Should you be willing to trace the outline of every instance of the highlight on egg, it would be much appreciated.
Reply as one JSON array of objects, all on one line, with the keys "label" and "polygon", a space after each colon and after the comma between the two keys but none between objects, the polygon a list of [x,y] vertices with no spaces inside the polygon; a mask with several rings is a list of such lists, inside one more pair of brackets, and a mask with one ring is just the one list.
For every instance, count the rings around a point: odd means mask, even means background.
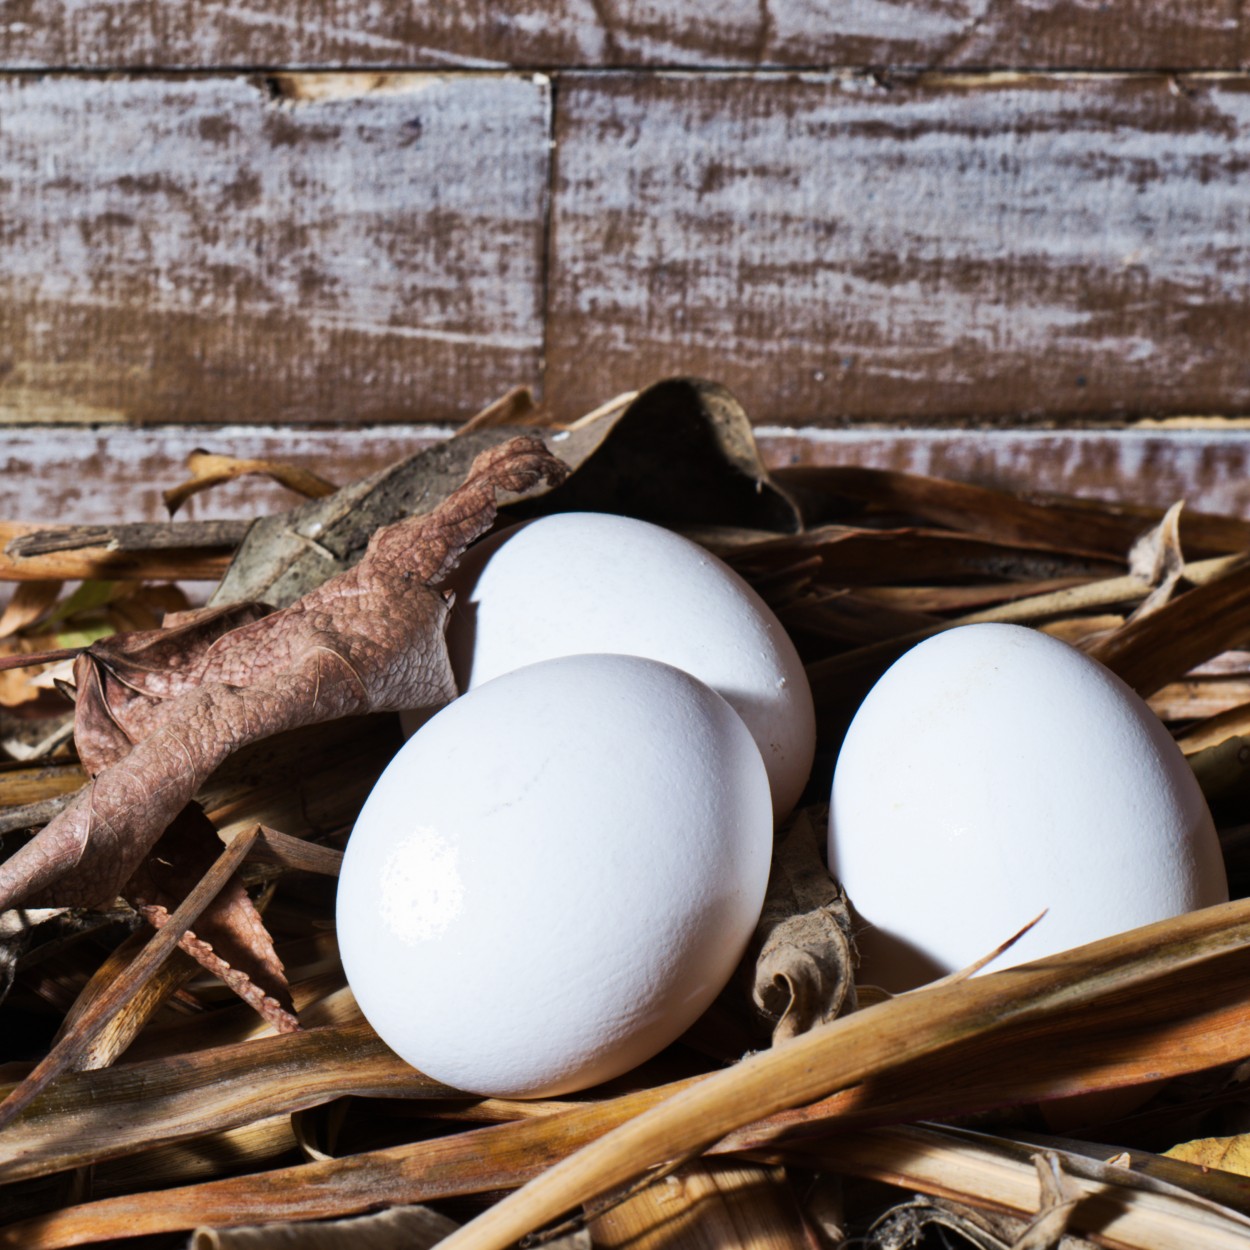
[{"label": "highlight on egg", "polygon": [[986,970],[1022,963],[1125,930],[1227,900],[1228,888],[1220,846],[1206,802],[1183,755],[1149,707],[1109,669],[1067,644],[1028,627],[981,623],[945,631],[912,648],[883,675],[858,710],[839,753],[832,787],[828,834],[829,863],[860,918],[861,980],[897,992],[977,962],[1043,913],[1043,919]]},{"label": "highlight on egg", "polygon": [[342,961],[359,1006],[383,1040],[410,1064],[445,1084],[486,1096],[553,1096],[596,1084],[633,1068],[676,1039],[709,1006],[736,968],[759,919],[772,855],[772,803],[764,762],[740,716],[721,696],[680,668],[632,655],[576,655],[526,666],[475,687],[427,722],[395,756],[372,791],[348,842],[338,888],[337,919]]},{"label": "highlight on egg", "polygon": [[[739,713],[758,745],[772,788],[776,820],[791,811],[807,783],[815,752],[815,716],[811,693],[800,657],[781,623],[756,592],[726,564],[700,546],[657,525],[627,517],[597,513],[567,513],[548,516],[501,531],[473,547],[446,584],[456,595],[446,637],[459,687],[467,691],[506,672],[542,660],[580,653],[624,653],[660,660],[687,671],[721,694]],[[406,725],[414,729],[422,718],[408,715]]]}]

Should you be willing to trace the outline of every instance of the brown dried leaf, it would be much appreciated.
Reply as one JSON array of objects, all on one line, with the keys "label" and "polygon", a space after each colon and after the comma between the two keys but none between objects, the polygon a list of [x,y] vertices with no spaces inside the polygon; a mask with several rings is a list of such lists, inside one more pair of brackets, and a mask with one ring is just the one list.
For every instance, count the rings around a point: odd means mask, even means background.
[{"label": "brown dried leaf", "polygon": [[74,736],[80,759],[91,777],[124,758],[144,735],[145,714],[155,714],[164,703],[196,687],[210,649],[226,634],[269,614],[264,605],[244,604],[229,607],[171,614],[165,628],[118,635],[98,642],[79,656],[74,665],[76,692]]},{"label": "brown dried leaf", "polygon": [[1179,501],[1170,507],[1157,525],[1137,539],[1129,553],[1129,574],[1139,578],[1153,588],[1129,619],[1137,620],[1149,615],[1169,602],[1182,578],[1185,564],[1180,537],[1180,518],[1184,501]]},{"label": "brown dried leaf", "polygon": [[774,1022],[773,1043],[778,1043],[835,1018],[845,1006],[854,1006],[854,970],[856,962],[849,909],[844,894],[825,868],[818,848],[823,838],[825,807],[801,809],[792,819],[775,852],[765,904],[754,939],[759,945],[752,995],[757,1006]]},{"label": "brown dried leaf", "polygon": [[[1158,508],[1036,492],[1023,494],[921,475],[859,466],[801,466],[777,470],[777,479],[798,497],[809,524],[818,524],[865,512],[909,515],[961,531],[992,537],[1065,543],[1123,556],[1144,527],[1158,522],[1162,516]],[[1187,511],[1182,523],[1187,546],[1204,554],[1241,551],[1250,545],[1250,523],[1241,518]]]},{"label": "brown dried leaf", "polygon": [[238,458],[197,449],[188,455],[187,468],[191,475],[187,481],[163,492],[164,501],[171,517],[195,494],[248,475],[266,476],[280,485],[307,498],[321,498],[335,492],[338,487],[306,468],[275,460]]},{"label": "brown dried leaf", "polygon": [[[179,942],[181,949],[223,982],[281,1032],[293,1032],[300,1026],[294,1014],[289,984],[267,928],[237,873],[230,879]],[[162,927],[177,906],[209,868],[223,845],[217,833],[198,805],[192,803],[183,808],[123,888],[122,895],[156,928]]]},{"label": "brown dried leaf", "polygon": [[547,408],[536,401],[530,386],[519,385],[514,387],[480,411],[458,428],[454,437],[459,437],[485,429],[527,427],[549,427],[553,425],[553,416]]},{"label": "brown dried leaf", "polygon": [[793,562],[802,556],[819,555],[822,565],[820,580],[833,586],[876,587],[890,583],[909,584],[934,580],[1047,581],[1057,579],[1110,577],[1123,567],[1100,552],[1056,542],[997,539],[922,527],[879,529],[829,525],[794,535],[762,538],[750,543],[729,542],[717,553],[741,571]]},{"label": "brown dried leaf", "polygon": [[1035,1154],[1033,1159],[1039,1180],[1040,1196],[1038,1214],[1012,1244],[1011,1250],[1047,1250],[1058,1243],[1067,1231],[1077,1206],[1085,1196],[1084,1192],[1066,1172],[1059,1156],[1053,1150]]},{"label": "brown dried leaf", "polygon": [[1250,637],[1250,564],[1243,561],[1228,568],[1223,575],[1185,592],[1145,617],[1130,621],[1089,652],[1116,673],[1145,698],[1205,661]]},{"label": "brown dried leaf", "polygon": [[63,583],[59,580],[21,582],[18,585],[0,617],[0,639],[7,639],[41,619],[59,598]]},{"label": "brown dried leaf", "polygon": [[524,492],[541,480],[560,481],[567,469],[529,435],[492,449],[478,457],[467,481],[430,514],[378,530],[361,562],[285,609],[228,631],[206,647],[194,645],[192,667],[145,671],[141,691],[130,682],[126,698],[101,678],[88,736],[103,758],[113,757],[126,738],[136,743],[129,753],[103,769],[73,803],[0,868],[0,910],[52,896],[60,905],[88,905],[118,893],[155,842],[215,768],[240,746],[283,730],[353,714],[429,706],[449,700],[456,692],[443,636],[448,606],[435,587],[495,516],[497,491]]}]

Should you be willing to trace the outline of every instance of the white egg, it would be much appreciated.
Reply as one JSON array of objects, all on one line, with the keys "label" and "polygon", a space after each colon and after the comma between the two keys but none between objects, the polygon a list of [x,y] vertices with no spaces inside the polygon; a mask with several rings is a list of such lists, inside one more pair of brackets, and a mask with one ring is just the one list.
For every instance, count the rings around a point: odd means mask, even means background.
[{"label": "white egg", "polygon": [[753,740],[730,704],[698,680],[671,666],[628,655],[581,655],[531,665],[485,683],[444,708],[405,744],[374,787],[351,834],[340,876],[336,916],[343,963],[360,1007],[385,1042],[422,1072],[460,1089],[497,1096],[545,1096],[586,1087],[626,1072],[677,1038],[706,1009],[733,972],[759,919],[771,858],[772,816],[767,776]]},{"label": "white egg", "polygon": [[1044,911],[1045,917],[989,969],[1009,966],[1228,899],[1221,849],[1204,798],[1181,752],[1144,701],[1105,667],[1063,642],[1019,625],[983,624],[953,629],[922,642],[888,669],[858,710],[839,755],[833,783],[829,828],[829,861],[863,923],[861,979],[898,992],[982,958]]},{"label": "white egg", "polygon": [[795,805],[806,783],[815,753],[815,722],[812,698],[800,658],[780,622],[756,592],[727,565],[696,544],[661,527],[630,518],[595,512],[553,515],[508,529],[472,548],[447,584],[457,595],[448,630],[448,644],[460,689],[471,689],[517,667],[563,655],[606,652],[640,655],[666,662],[693,674],[727,699],[750,729],[767,767],[778,820]]}]

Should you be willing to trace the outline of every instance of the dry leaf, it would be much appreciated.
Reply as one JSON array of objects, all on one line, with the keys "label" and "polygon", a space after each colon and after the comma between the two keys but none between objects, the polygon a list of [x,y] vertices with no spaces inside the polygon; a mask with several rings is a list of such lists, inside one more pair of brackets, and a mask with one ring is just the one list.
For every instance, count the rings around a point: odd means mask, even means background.
[{"label": "dry leaf", "polygon": [[63,583],[58,580],[32,581],[19,583],[0,617],[0,639],[6,639],[39,621],[58,599]]},{"label": "dry leaf", "polygon": [[[864,513],[876,516],[901,514],[960,531],[990,538],[1063,543],[1122,557],[1145,526],[1159,522],[1161,515],[1157,509],[1090,499],[1035,493],[1023,494],[915,474],[856,466],[798,466],[777,471],[777,479],[798,497],[809,525],[820,524]],[[1240,551],[1250,545],[1250,523],[1243,519],[1187,511],[1183,523],[1186,545],[1203,554]]]},{"label": "dry leaf", "polygon": [[[514,510],[525,516],[541,510],[616,512],[668,525],[745,524],[773,532],[798,529],[798,511],[786,494],[774,485],[758,453],[748,415],[724,387],[696,380],[672,379],[607,406],[569,427],[546,434],[552,450],[572,472],[563,486],[537,484],[526,495],[542,502]],[[420,515],[462,480],[474,457],[508,439],[515,432],[488,420],[472,430],[420,452],[329,497],[255,522],[210,602],[219,605],[256,600],[282,607],[360,559],[372,531],[404,517]]]},{"label": "dry leaf", "polygon": [[1250,564],[1243,561],[1225,569],[1222,576],[1186,591],[1150,614],[1127,623],[1089,652],[1118,675],[1144,697],[1153,694],[1197,665],[1240,643],[1250,634]]},{"label": "dry leaf", "polygon": [[339,488],[310,470],[284,462],[266,459],[245,459],[196,449],[188,455],[187,466],[190,479],[162,493],[171,518],[191,496],[216,486],[249,475],[265,476],[286,488],[307,498],[320,498],[335,492]]},{"label": "dry leaf", "polygon": [[1137,620],[1149,615],[1163,606],[1170,600],[1183,575],[1185,563],[1180,537],[1180,518],[1184,501],[1178,501],[1169,508],[1157,526],[1143,534],[1134,544],[1129,554],[1129,570],[1131,575],[1139,578],[1152,588],[1150,592],[1134,612],[1130,619]]},{"label": "dry leaf", "polygon": [[[285,971],[259,913],[240,877],[236,873],[203,911],[195,923],[179,941],[180,948],[228,986],[280,1032],[291,1032],[298,1028]],[[222,847],[216,830],[198,805],[190,802],[175,818],[121,890],[123,895],[156,929],[161,927],[209,867]]]},{"label": "dry leaf", "polygon": [[1242,1134],[1233,1136],[1196,1139],[1179,1144],[1164,1152],[1164,1157],[1175,1159],[1206,1168],[1212,1168],[1250,1178],[1250,1135]]},{"label": "dry leaf", "polygon": [[754,940],[759,946],[752,993],[755,1004],[774,1022],[773,1044],[807,1031],[816,1024],[833,1020],[846,1005],[854,1007],[854,970],[857,960],[851,935],[852,922],[845,896],[825,867],[819,849],[824,837],[827,807],[803,808],[792,818],[775,851],[766,899]]},{"label": "dry leaf", "polygon": [[1066,1174],[1062,1161],[1054,1151],[1037,1153],[1033,1159],[1039,1179],[1040,1195],[1038,1214],[1012,1244],[1011,1250],[1046,1250],[1060,1242],[1067,1230],[1077,1205],[1085,1196],[1084,1191]]},{"label": "dry leaf", "polygon": [[456,693],[443,635],[448,604],[434,587],[454,565],[464,548],[494,520],[496,491],[524,492],[540,480],[559,481],[566,470],[534,437],[520,437],[481,455],[466,482],[432,513],[377,531],[362,562],[286,609],[222,631],[231,618],[218,611],[185,623],[167,666],[149,670],[131,662],[122,680],[114,679],[112,665],[131,661],[141,645],[160,653],[169,643],[163,631],[117,645],[99,644],[82,658],[82,685],[93,689],[78,724],[94,758],[114,759],[59,816],[0,868],[0,910],[50,897],[60,905],[90,905],[118,893],[160,836],[216,767],[242,745],[293,727],[364,712],[428,706],[449,700]]}]

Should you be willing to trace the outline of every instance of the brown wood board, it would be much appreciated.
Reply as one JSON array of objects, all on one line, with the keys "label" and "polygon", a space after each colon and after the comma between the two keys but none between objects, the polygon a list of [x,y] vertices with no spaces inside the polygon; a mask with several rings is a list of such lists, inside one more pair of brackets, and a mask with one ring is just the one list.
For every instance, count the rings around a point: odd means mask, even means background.
[{"label": "brown wood board", "polygon": [[540,367],[543,227],[547,189],[550,88],[543,78],[498,75],[264,79],[239,76],[111,78],[0,76],[0,187],[5,205],[0,240],[0,415],[22,420],[352,422],[464,417]]},{"label": "brown wood board", "polygon": [[[1163,509],[1182,497],[1191,508],[1250,518],[1250,431],[1235,428],[1060,430],[796,430],[756,427],[761,449],[770,466],[860,466],[929,475],[1021,492],[1057,492]],[[198,446],[241,456],[279,458],[341,481],[372,473],[444,437],[447,429],[403,424],[354,428],[282,429],[261,426],[65,427],[0,427],[0,516],[31,523],[52,518],[86,524],[166,520],[161,490],[185,477],[185,458]],[[248,518],[293,507],[298,498],[265,478],[244,478],[191,498],[179,514],[179,519]]]},{"label": "brown wood board", "polygon": [[667,373],[707,374],[727,383],[759,422],[827,425],[869,420],[918,424],[1080,422],[1118,416],[1237,413],[1250,409],[1250,197],[1250,78],[1141,75],[924,75],[893,80],[837,73],[786,76],[574,74],[562,77],[558,96],[545,399],[562,415],[575,414],[609,394]]},{"label": "brown wood board", "polygon": [[213,0],[193,6],[164,4],[157,0],[58,0],[54,3],[10,0],[0,29],[0,62],[8,67],[213,68],[220,66],[416,67],[665,67],[876,65],[936,66],[1238,68],[1247,63],[1245,25],[1240,6],[1227,0],[1196,0],[1192,4],[1123,0],[1098,5],[1074,0],[1036,0],[1026,5],[996,4],[986,0],[902,0],[819,5],[785,0],[730,0],[712,7],[686,2],[657,5],[635,0],[517,0],[381,5],[325,0],[302,4],[287,0],[248,7]]}]

